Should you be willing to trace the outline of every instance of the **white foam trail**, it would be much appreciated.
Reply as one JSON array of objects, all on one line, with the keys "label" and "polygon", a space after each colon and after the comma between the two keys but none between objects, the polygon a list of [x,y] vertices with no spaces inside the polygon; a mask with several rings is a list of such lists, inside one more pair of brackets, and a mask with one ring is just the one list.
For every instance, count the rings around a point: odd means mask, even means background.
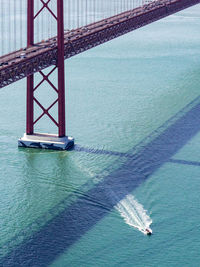
[{"label": "white foam trail", "polygon": [[141,204],[137,202],[135,198],[131,195],[128,195],[118,203],[115,207],[123,218],[124,218],[125,222],[129,225],[136,228],[140,231],[146,234],[146,233],[145,229],[149,228],[152,222],[152,219],[148,216],[146,211]]}]

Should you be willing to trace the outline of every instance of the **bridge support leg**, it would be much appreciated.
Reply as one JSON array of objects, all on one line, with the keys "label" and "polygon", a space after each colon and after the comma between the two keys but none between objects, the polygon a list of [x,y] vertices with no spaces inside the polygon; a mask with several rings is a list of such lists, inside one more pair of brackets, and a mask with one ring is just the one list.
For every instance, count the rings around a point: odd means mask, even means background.
[{"label": "bridge support leg", "polygon": [[[42,0],[41,2],[45,5],[34,17],[34,0],[27,0],[28,11],[27,14],[27,47],[34,45],[34,19],[42,12],[43,8],[47,8],[57,21],[57,40],[58,44],[57,63],[55,67],[50,72],[47,76],[41,70],[40,73],[43,77],[43,80],[34,88],[34,74],[28,77],[27,78],[27,113],[26,128],[26,132],[22,138],[18,140],[18,146],[21,147],[40,148],[60,150],[66,150],[70,148],[74,145],[74,139],[65,135],[65,83],[64,60],[64,31],[63,8],[63,0],[57,0],[57,18],[53,13],[45,4]],[[47,81],[51,86],[57,93],[58,97],[47,109],[38,101],[34,95],[34,91],[41,85],[43,81]],[[34,125],[46,114],[52,122],[58,127],[58,135],[35,133],[34,130]],[[57,67],[58,73],[58,89],[49,81],[48,77]],[[50,115],[49,110],[58,102],[58,122]],[[34,122],[34,103],[35,103],[44,111]]]}]

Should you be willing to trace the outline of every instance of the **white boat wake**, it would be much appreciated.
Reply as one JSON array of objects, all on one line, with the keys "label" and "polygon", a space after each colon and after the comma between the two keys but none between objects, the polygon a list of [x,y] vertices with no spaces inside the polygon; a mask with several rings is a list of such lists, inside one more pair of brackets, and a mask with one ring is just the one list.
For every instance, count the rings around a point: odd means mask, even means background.
[{"label": "white boat wake", "polygon": [[147,233],[146,229],[150,229],[151,232],[150,226],[152,222],[152,219],[148,216],[146,211],[141,204],[137,202],[135,198],[131,195],[128,195],[118,203],[115,207],[116,209],[124,219],[127,224],[133,227],[138,229],[140,231],[145,234],[147,234]]}]

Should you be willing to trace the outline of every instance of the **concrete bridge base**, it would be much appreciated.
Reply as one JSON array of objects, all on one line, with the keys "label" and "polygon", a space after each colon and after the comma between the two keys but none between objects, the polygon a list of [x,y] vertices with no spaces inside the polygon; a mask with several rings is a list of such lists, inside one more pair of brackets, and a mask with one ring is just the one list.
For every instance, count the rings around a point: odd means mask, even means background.
[{"label": "concrete bridge base", "polygon": [[74,143],[74,139],[75,138],[66,136],[64,137],[58,137],[58,135],[47,134],[43,134],[37,133],[31,135],[27,135],[26,132],[23,137],[18,140],[18,146],[20,147],[39,148],[44,149],[63,150],[67,150],[73,147]]}]

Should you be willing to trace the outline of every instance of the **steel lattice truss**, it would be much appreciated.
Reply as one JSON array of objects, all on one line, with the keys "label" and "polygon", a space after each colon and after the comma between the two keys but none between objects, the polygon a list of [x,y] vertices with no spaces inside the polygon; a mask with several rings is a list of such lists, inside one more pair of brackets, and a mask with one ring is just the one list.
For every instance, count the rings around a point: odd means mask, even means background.
[{"label": "steel lattice truss", "polygon": [[[75,55],[99,45],[124,34],[131,31],[155,21],[172,14],[191,6],[200,3],[200,0],[158,0],[142,6],[144,7],[137,8],[103,20],[69,32],[65,33],[65,59],[69,58]],[[27,49],[22,53],[24,51],[18,51],[0,58],[0,88],[4,87],[12,83],[48,67],[57,64],[57,38],[55,37],[45,42],[39,43]]]}]

